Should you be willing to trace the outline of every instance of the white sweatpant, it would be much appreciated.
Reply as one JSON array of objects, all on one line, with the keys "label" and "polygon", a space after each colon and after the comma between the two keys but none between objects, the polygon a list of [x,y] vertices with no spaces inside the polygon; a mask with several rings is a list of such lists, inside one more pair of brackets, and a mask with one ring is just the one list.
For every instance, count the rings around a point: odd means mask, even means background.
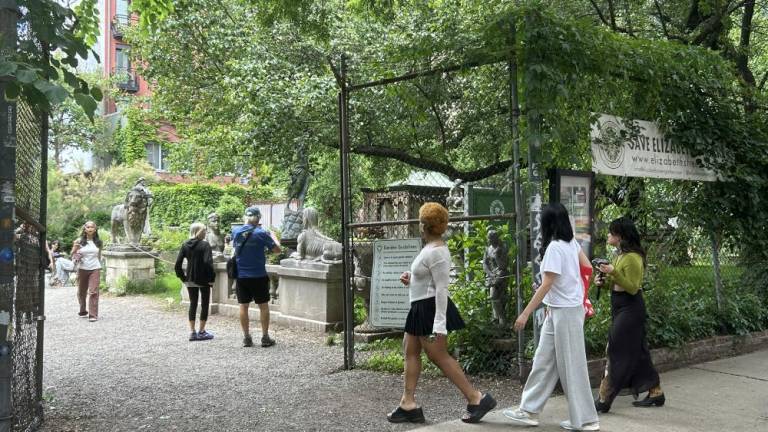
[{"label": "white sweatpant", "polygon": [[598,421],[598,417],[592,396],[588,373],[585,349],[583,326],[584,320],[584,306],[560,308],[551,307],[542,327],[539,344],[534,356],[532,370],[524,387],[520,408],[530,413],[540,413],[551,395],[559,378],[568,402],[570,423],[578,427]]}]

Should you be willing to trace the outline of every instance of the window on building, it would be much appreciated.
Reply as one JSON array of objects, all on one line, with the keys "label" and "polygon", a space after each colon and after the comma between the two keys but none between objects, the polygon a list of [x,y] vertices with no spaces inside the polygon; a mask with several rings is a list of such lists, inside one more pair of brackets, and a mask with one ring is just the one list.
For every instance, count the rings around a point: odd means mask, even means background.
[{"label": "window on building", "polygon": [[148,161],[151,166],[157,171],[168,171],[169,165],[168,150],[161,145],[163,144],[153,143],[147,143],[145,146]]},{"label": "window on building", "polygon": [[128,23],[130,0],[117,0],[116,5],[116,11],[115,18],[118,23],[124,25]]},{"label": "window on building", "polygon": [[115,65],[117,73],[127,73],[130,69],[130,60],[128,50],[128,48],[120,46],[116,48],[116,61]]}]

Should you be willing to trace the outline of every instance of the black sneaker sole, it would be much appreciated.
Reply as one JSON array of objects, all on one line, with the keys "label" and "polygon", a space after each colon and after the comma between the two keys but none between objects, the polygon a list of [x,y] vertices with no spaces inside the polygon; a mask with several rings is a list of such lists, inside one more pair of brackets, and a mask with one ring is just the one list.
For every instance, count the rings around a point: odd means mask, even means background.
[{"label": "black sneaker sole", "polygon": [[263,342],[262,341],[261,346],[265,348],[268,347],[274,346],[276,344],[275,341],[271,341],[269,342]]}]

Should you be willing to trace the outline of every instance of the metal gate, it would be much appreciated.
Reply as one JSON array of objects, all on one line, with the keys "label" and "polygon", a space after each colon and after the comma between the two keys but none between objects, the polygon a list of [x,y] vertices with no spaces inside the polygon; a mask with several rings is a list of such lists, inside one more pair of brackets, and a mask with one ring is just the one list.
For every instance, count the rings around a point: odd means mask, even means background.
[{"label": "metal gate", "polygon": [[42,422],[42,385],[45,263],[47,263],[46,233],[47,133],[47,119],[24,102],[9,102],[0,97],[0,137],[0,252],[0,432],[34,430]]}]

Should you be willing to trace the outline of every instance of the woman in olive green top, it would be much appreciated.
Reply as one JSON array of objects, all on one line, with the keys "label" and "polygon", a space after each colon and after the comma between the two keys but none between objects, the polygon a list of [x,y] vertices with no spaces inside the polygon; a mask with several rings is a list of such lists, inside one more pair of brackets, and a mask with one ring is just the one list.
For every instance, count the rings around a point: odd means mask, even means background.
[{"label": "woman in olive green top", "polygon": [[620,218],[613,221],[609,227],[608,244],[618,248],[619,253],[612,263],[601,265],[599,270],[606,276],[595,281],[609,287],[611,292],[611,308],[612,322],[608,338],[606,375],[601,382],[598,398],[595,403],[598,412],[608,412],[615,397],[623,388],[630,388],[635,396],[642,392],[649,391],[645,399],[633,402],[634,407],[664,406],[665,396],[661,389],[659,376],[652,363],[646,336],[646,310],[643,297],[642,284],[645,262],[645,252],[640,243],[639,234],[633,222],[627,218]]}]

